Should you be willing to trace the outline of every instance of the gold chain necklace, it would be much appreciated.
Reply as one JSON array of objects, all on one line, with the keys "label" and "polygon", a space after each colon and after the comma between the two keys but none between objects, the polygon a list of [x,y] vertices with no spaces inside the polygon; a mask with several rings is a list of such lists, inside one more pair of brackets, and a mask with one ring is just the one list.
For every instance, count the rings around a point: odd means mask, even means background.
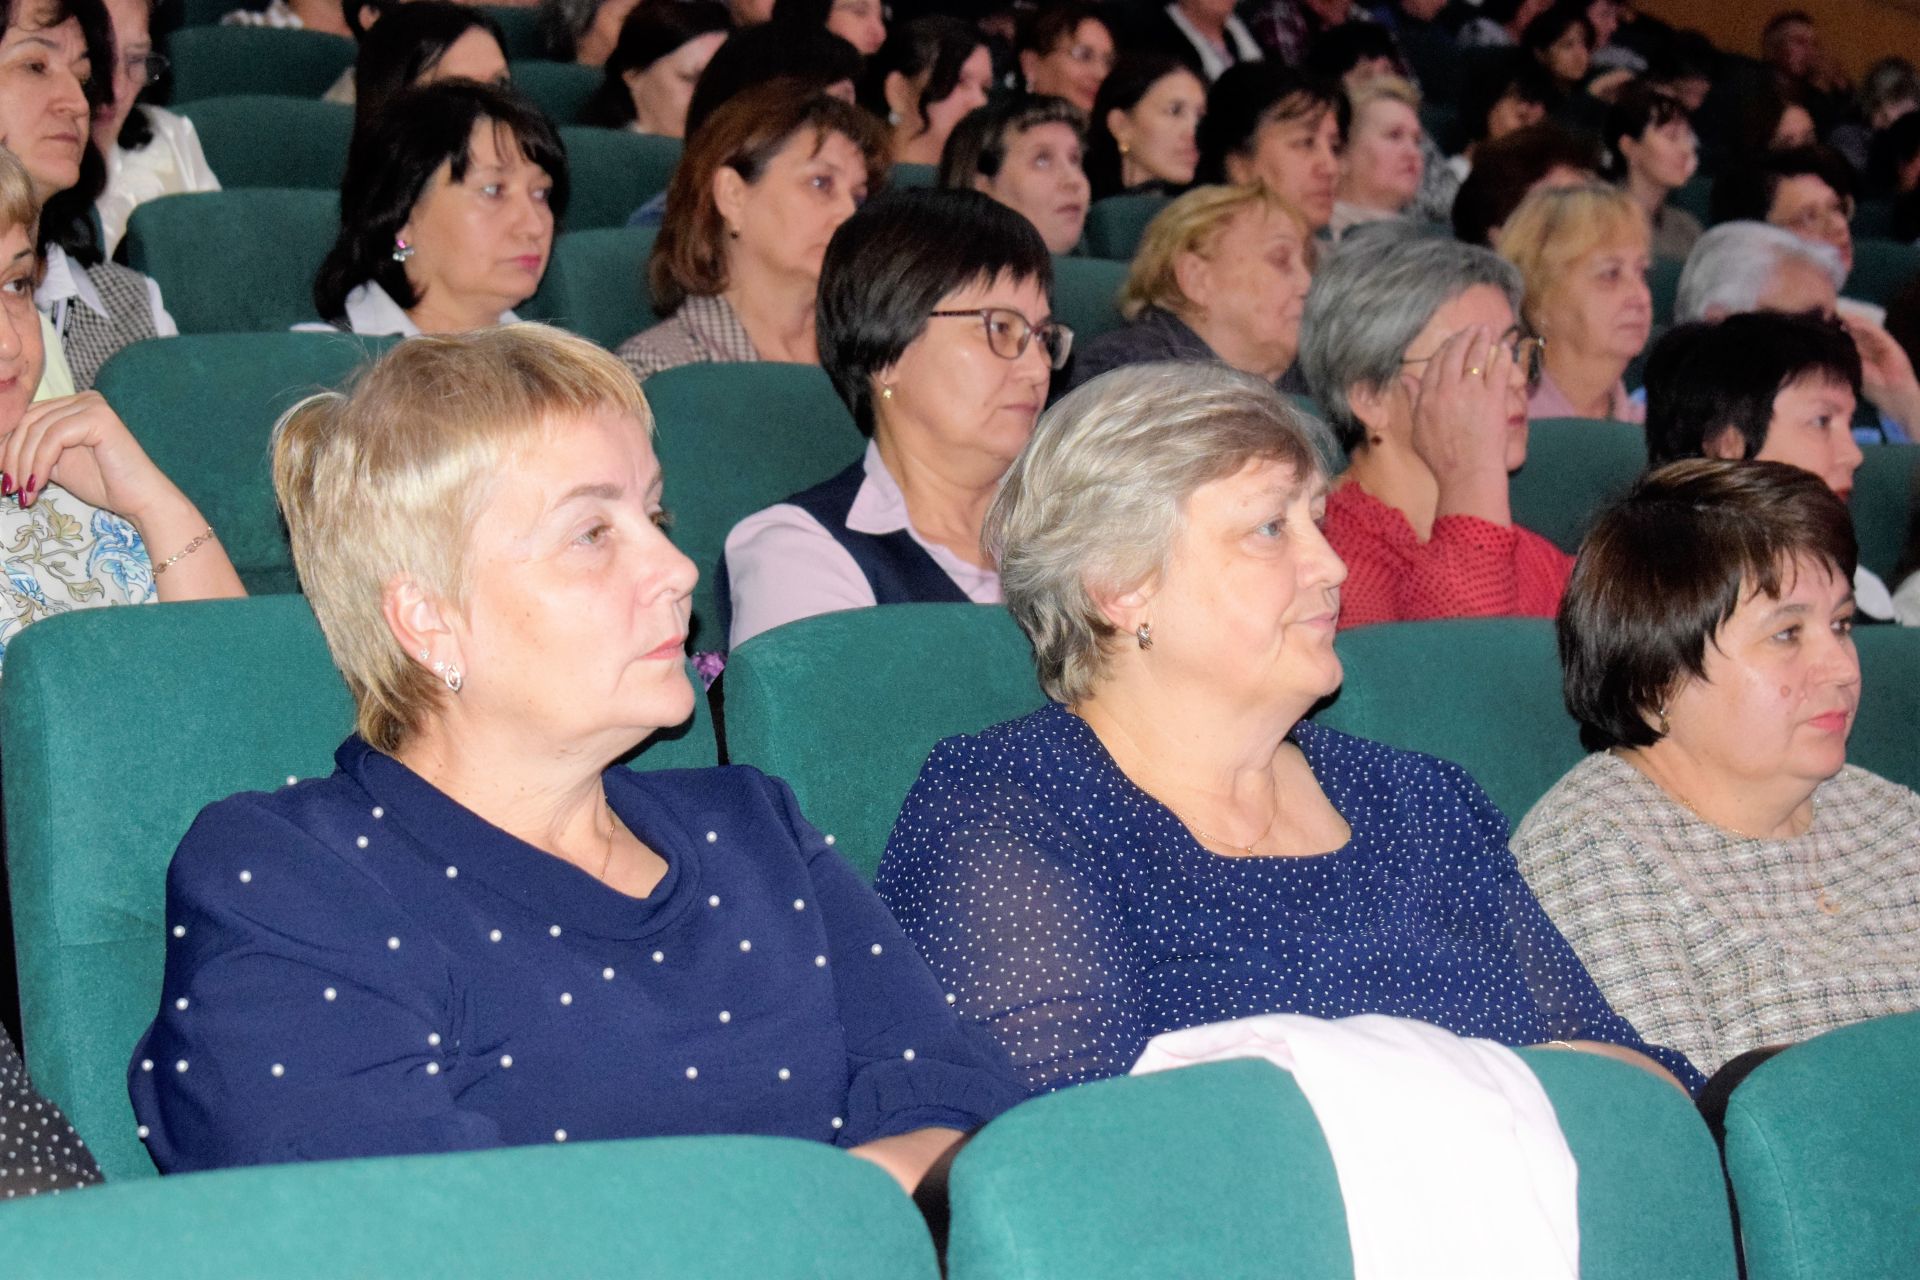
[{"label": "gold chain necklace", "polygon": [[603,789],[603,803],[608,819],[606,834],[606,849],[602,866],[596,878],[604,884],[613,854],[616,829],[616,818]]},{"label": "gold chain necklace", "polygon": [[1269,834],[1279,815],[1277,806],[1273,816],[1263,830],[1252,843],[1243,845],[1211,835],[1163,799],[1161,803],[1202,843],[1225,847],[1250,857],[1261,856],[1256,853],[1254,847]]}]

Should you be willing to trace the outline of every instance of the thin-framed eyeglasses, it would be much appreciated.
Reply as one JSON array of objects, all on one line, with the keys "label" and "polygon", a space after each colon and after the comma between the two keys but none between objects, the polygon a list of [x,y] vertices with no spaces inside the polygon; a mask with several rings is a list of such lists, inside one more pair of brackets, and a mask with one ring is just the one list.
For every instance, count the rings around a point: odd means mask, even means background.
[{"label": "thin-framed eyeglasses", "polygon": [[1821,203],[1806,209],[1783,221],[1784,227],[1804,237],[1816,236],[1825,226],[1836,220],[1845,225],[1850,225],[1855,212],[1855,204],[1851,197],[1837,196],[1833,201]]},{"label": "thin-framed eyeglasses", "polygon": [[[1498,342],[1508,348],[1516,367],[1523,370],[1528,390],[1536,389],[1543,377],[1545,339],[1528,334],[1517,324],[1501,335]],[[1401,363],[1408,365],[1424,364],[1435,358],[1431,356],[1402,359]]]},{"label": "thin-framed eyeglasses", "polygon": [[151,84],[162,78],[170,68],[170,62],[166,57],[157,53],[151,53],[141,56],[128,56],[123,63],[124,74],[134,83],[143,86]]},{"label": "thin-framed eyeglasses", "polygon": [[995,355],[1008,360],[1017,360],[1025,354],[1032,339],[1038,337],[1053,369],[1057,371],[1064,367],[1072,349],[1073,331],[1067,324],[1052,320],[1036,326],[1017,310],[1000,306],[963,310],[937,310],[930,313],[932,318],[975,318],[982,322],[989,347]]},{"label": "thin-framed eyeglasses", "polygon": [[1084,65],[1097,66],[1101,71],[1111,72],[1116,56],[1111,50],[1102,50],[1084,42],[1076,42],[1069,46],[1066,51],[1071,61]]}]

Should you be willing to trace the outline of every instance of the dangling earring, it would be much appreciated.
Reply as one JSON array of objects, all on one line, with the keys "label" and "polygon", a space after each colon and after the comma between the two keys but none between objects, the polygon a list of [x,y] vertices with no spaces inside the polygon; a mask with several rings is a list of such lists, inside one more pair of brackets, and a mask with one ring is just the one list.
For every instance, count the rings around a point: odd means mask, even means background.
[{"label": "dangling earring", "polygon": [[1658,709],[1659,731],[1662,737],[1668,736],[1670,732],[1670,726],[1668,716],[1668,708],[1664,705]]},{"label": "dangling earring", "polygon": [[1150,624],[1144,622],[1136,628],[1134,633],[1138,646],[1142,650],[1150,650],[1153,646],[1153,641]]},{"label": "dangling earring", "polygon": [[396,234],[393,249],[391,253],[392,260],[397,263],[404,263],[414,256],[415,250],[402,236]]},{"label": "dangling earring", "polygon": [[447,664],[442,678],[450,691],[456,694],[460,693],[463,683],[463,676],[458,666],[453,664]]}]

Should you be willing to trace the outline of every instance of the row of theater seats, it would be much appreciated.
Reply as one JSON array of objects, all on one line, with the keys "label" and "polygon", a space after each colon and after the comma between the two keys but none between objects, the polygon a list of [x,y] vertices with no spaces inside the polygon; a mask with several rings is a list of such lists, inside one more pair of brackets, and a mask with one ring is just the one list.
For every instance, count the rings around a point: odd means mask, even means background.
[{"label": "row of theater seats", "polygon": [[[270,592],[295,590],[291,558],[270,487],[266,456],[272,422],[303,394],[340,384],[354,367],[392,342],[326,333],[259,333],[187,336],[134,345],[107,362],[97,383],[154,460],[188,492],[216,527],[249,589]],[[646,383],[677,539],[701,568],[703,580],[694,597],[695,648],[722,648],[719,638],[698,627],[717,617],[710,586],[726,534],[738,520],[834,474],[858,458],[864,444],[823,372],[812,366],[760,363],[691,365],[658,374]],[[1572,551],[1599,505],[1623,491],[1646,462],[1639,430],[1631,426],[1570,420],[1534,424],[1528,463],[1513,479],[1515,519]],[[1885,577],[1896,567],[1916,487],[1914,446],[1869,446],[1856,480],[1853,507],[1865,563]],[[583,297],[594,265],[577,268]],[[596,326],[560,319],[597,339]]]},{"label": "row of theater seats", "polygon": [[[38,1085],[64,1108],[115,1185],[0,1215],[0,1248],[11,1276],[89,1275],[139,1251],[143,1270],[168,1275],[585,1274],[932,1276],[913,1213],[882,1177],[799,1144],[749,1139],[694,1139],[244,1171],[154,1181],[125,1093],[126,1058],[157,1003],[164,953],[164,871],[177,840],[206,802],[324,772],[353,712],[305,600],[286,595],[153,609],[89,610],[45,620],[13,641],[0,694],[8,852],[28,1061]],[[1264,1065],[1236,1064],[1080,1088],[1023,1106],[989,1127],[954,1166],[953,1277],[1253,1276],[1351,1274],[1339,1189],[1318,1127],[1289,1078]],[[1040,703],[1023,640],[999,608],[927,604],[831,614],[765,633],[739,648],[726,675],[726,755],[789,778],[808,813],[868,875],[919,762],[936,739],[1020,714]],[[1910,1193],[1920,1175],[1920,1099],[1908,1088],[1920,1016],[1837,1032],[1774,1059],[1735,1092],[1727,1142],[1752,1277],[1891,1274],[1920,1252]],[[1348,687],[1319,715],[1325,723],[1462,761],[1516,817],[1580,754],[1559,700],[1551,630],[1541,621],[1482,621],[1371,627],[1340,637]],[[1614,1063],[1529,1051],[1577,1157],[1584,1276],[1732,1277],[1732,1233],[1714,1144],[1692,1107],[1662,1085]],[[1908,675],[1920,664],[1920,636],[1884,628],[1861,636],[1869,690],[1856,738],[1860,762],[1910,785],[1920,781],[1920,695]],[[631,763],[641,769],[715,764],[716,728],[703,701],[693,720],[645,748]]]}]

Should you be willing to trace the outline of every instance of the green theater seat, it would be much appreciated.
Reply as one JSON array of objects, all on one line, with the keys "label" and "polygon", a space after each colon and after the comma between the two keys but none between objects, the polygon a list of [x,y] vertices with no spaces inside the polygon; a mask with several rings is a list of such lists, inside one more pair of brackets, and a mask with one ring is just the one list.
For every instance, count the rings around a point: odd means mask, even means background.
[{"label": "green theater seat", "polygon": [[715,580],[726,537],[740,519],[831,477],[861,457],[864,442],[823,371],[815,366],[765,362],[748,364],[696,364],[668,370],[647,379],[645,392],[656,419],[655,449],[663,470],[665,504],[673,513],[672,539],[699,567],[700,579],[693,596],[693,650],[724,650],[727,644],[718,627]]},{"label": "green theater seat", "polygon": [[167,307],[183,334],[280,332],[318,318],[312,295],[313,281],[339,230],[338,196],[329,190],[241,189],[167,196],[139,205],[130,218],[124,244],[129,264],[158,281]]},{"label": "green theater seat", "polygon": [[393,339],[364,339],[336,333],[268,333],[194,336],[148,341],[122,350],[103,367],[97,385],[159,467],[192,498],[216,530],[248,589],[256,594],[298,591],[290,552],[271,485],[269,454],[272,428],[282,413],[307,395],[344,385],[354,370],[392,345]]},{"label": "green theater seat", "polygon": [[1842,292],[1845,296],[1884,306],[1891,302],[1920,272],[1920,248],[1893,240],[1858,237],[1854,240],[1854,260],[1852,269]]},{"label": "green theater seat", "polygon": [[296,188],[338,192],[344,172],[353,123],[353,107],[314,99],[250,95],[210,98],[187,105],[180,112],[193,121],[211,167],[224,189],[253,188]]},{"label": "green theater seat", "polygon": [[1510,495],[1513,523],[1542,536],[1572,554],[1603,507],[1623,495],[1646,467],[1645,433],[1638,425],[1581,419],[1542,419],[1530,424],[1527,461],[1511,478]]},{"label": "green theater seat", "polygon": [[563,224],[565,231],[624,227],[634,211],[666,188],[681,152],[681,140],[633,133],[623,130],[578,126],[561,128],[560,133],[567,152],[571,179],[570,200]]},{"label": "green theater seat", "polygon": [[501,26],[505,42],[504,51],[509,59],[516,62],[525,59],[544,59],[547,55],[539,31],[539,8],[531,6],[486,5],[481,9]]},{"label": "green theater seat", "polygon": [[920,1215],[883,1170],[823,1145],[771,1138],[712,1137],[567,1144],[465,1153],[268,1166],[113,1185],[8,1206],[5,1236],[8,1275],[19,1280],[69,1280],[137,1272],[150,1280],[331,1280],[335,1277],[420,1277],[438,1280],[517,1280],[522,1277],[675,1277],[681,1280],[808,1280],[828,1276],[859,1280],[934,1280],[939,1271]]},{"label": "green theater seat", "polygon": [[1079,343],[1126,324],[1118,309],[1118,295],[1127,275],[1127,264],[1094,258],[1069,257],[1056,255],[1054,259],[1053,317],[1071,326]]},{"label": "green theater seat", "polygon": [[1913,1089],[1914,1063],[1920,1059],[1920,1014],[1909,1013],[1844,1027],[1785,1050],[1757,1068],[1733,1093],[1726,1114],[1725,1159],[1737,1206],[1749,1280],[1912,1276],[1920,1264],[1920,1213],[1915,1204],[1920,1183],[1920,1100]]},{"label": "green theater seat", "polygon": [[568,62],[557,62],[535,57],[514,59],[510,64],[510,74],[514,88],[543,110],[556,125],[573,125],[579,123],[585,106],[602,79],[602,69]]},{"label": "green theater seat", "polygon": [[1087,214],[1085,240],[1088,252],[1095,258],[1124,262],[1130,262],[1150,222],[1172,201],[1165,195],[1119,195],[1092,202]]},{"label": "green theater seat", "polygon": [[[153,1172],[137,1134],[125,1082],[129,1054],[157,1008],[164,954],[164,876],[178,841],[202,807],[240,791],[277,789],[289,778],[330,774],[333,749],[353,728],[352,704],[303,597],[279,596],[245,600],[84,610],[37,622],[10,643],[0,695],[0,741],[5,742],[4,807],[26,1056],[36,1084],[63,1108],[112,1181]],[[635,757],[640,768],[711,765],[717,750],[703,699],[696,699],[695,719]],[[8,1274],[20,1274],[8,1239]]]},{"label": "green theater seat", "polygon": [[788,780],[811,822],[836,836],[836,849],[857,869],[871,879],[907,793],[935,743],[949,736],[977,731],[1035,710],[1043,703],[1026,638],[1002,608],[964,604],[912,604],[845,611],[804,619],[752,637],[731,654],[725,680],[729,758]]},{"label": "green theater seat", "polygon": [[[1314,1112],[1289,1075],[1263,1061],[1235,1061],[1083,1085],[1030,1101],[990,1123],[957,1157],[950,1176],[953,1215],[947,1260],[949,1280],[1145,1280],[1149,1277],[1353,1276],[1348,1226],[1337,1173]],[[1577,1190],[1582,1276],[1589,1280],[1731,1280],[1735,1273],[1731,1228],[1717,1154],[1705,1125],[1682,1095],[1634,1068],[1582,1054],[1530,1049],[1520,1051],[1547,1092],[1580,1170]]]},{"label": "green theater seat", "polygon": [[1865,445],[1863,463],[1856,473],[1850,503],[1862,562],[1888,581],[1890,587],[1899,585],[1891,580],[1901,559],[1911,515],[1920,496],[1920,445]]},{"label": "green theater seat", "polygon": [[1864,694],[1848,745],[1849,762],[1920,791],[1920,630],[1890,625],[1859,627],[1854,634],[1861,665]]},{"label": "green theater seat", "polygon": [[182,28],[168,37],[164,51],[172,63],[172,96],[175,103],[191,103],[207,98],[242,95],[274,95],[301,98],[320,98],[354,62],[356,47],[352,39],[300,29],[211,25]]},{"label": "green theater seat", "polygon": [[661,319],[655,313],[646,269],[657,232],[654,228],[611,227],[563,233],[556,238],[550,263],[538,293],[517,311],[521,318],[548,322],[585,337],[610,349]]}]

